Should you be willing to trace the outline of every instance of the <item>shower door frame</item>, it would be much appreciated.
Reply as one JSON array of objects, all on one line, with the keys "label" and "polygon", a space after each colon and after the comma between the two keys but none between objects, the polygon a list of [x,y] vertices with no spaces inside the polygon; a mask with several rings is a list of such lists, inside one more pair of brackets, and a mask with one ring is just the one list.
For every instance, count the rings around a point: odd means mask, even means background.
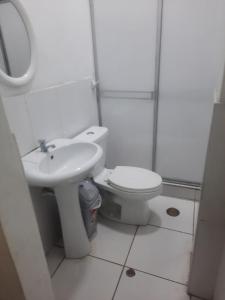
[{"label": "shower door frame", "polygon": [[[99,125],[102,126],[101,96],[117,99],[125,98],[128,94],[130,99],[138,99],[154,101],[153,118],[153,138],[152,155],[151,159],[152,163],[152,170],[156,171],[157,148],[158,132],[158,125],[159,103],[160,78],[161,62],[162,35],[164,0],[158,0],[157,11],[156,41],[155,69],[155,76],[154,91],[138,91],[104,90],[100,89],[99,74],[98,63],[97,42],[95,26],[95,19],[94,0],[89,0],[89,4],[91,24],[92,37],[93,47],[93,52],[95,84],[97,102],[99,122]],[[170,178],[163,177],[163,182],[169,185],[177,187],[201,190],[201,183],[197,182],[193,182]]]}]

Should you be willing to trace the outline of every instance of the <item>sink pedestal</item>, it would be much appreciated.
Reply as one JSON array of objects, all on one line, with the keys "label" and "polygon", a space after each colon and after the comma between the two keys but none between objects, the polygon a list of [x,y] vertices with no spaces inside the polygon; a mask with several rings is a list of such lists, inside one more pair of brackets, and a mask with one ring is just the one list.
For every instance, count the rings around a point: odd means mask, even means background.
[{"label": "sink pedestal", "polygon": [[64,243],[66,258],[80,258],[85,256],[89,254],[91,248],[89,240],[84,225],[80,207],[79,198],[79,183],[65,183],[54,188],[59,210],[61,222]]}]

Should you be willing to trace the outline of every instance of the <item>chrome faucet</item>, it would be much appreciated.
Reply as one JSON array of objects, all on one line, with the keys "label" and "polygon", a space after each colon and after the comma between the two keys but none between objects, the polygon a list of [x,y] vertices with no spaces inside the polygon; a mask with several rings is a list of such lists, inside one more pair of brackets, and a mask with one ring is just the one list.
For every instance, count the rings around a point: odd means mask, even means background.
[{"label": "chrome faucet", "polygon": [[46,140],[44,139],[40,139],[39,141],[41,152],[47,153],[49,148],[53,148],[53,149],[57,147],[53,144],[49,145],[46,144]]}]

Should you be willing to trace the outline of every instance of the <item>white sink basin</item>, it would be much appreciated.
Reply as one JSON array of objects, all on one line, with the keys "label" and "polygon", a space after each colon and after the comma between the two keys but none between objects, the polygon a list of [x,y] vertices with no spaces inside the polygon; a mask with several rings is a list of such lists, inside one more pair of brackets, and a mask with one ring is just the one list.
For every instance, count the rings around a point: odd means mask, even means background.
[{"label": "white sink basin", "polygon": [[73,142],[73,143],[56,147],[57,148],[46,153],[42,153],[39,149],[24,157],[23,162],[26,178],[31,185],[38,186],[54,187],[66,181],[72,182],[76,182],[81,180],[87,176],[91,170],[99,160],[102,155],[102,149],[97,144],[84,142]]},{"label": "white sink basin", "polygon": [[59,210],[66,256],[68,258],[80,258],[90,253],[90,243],[87,236],[81,213],[79,201],[79,182],[88,176],[91,176],[92,171],[101,158],[103,153],[101,147],[94,143],[82,142],[74,142],[70,140],[60,139],[50,142],[56,146],[55,149],[46,153],[42,152],[38,149],[25,156],[22,160],[26,177],[30,185],[44,187],[52,187],[54,190]]}]

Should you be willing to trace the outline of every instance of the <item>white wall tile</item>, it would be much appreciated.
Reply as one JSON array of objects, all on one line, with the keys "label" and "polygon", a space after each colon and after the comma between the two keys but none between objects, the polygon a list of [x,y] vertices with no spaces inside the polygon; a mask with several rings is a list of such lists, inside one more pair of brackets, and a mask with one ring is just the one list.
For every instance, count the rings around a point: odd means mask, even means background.
[{"label": "white wall tile", "polygon": [[94,125],[98,125],[97,105],[95,93],[91,86],[91,82],[89,78],[85,80],[80,81],[73,83],[64,85],[56,89],[58,105],[62,124],[63,132],[64,137],[70,137],[75,135],[79,133],[90,126]]},{"label": "white wall tile", "polygon": [[35,143],[30,124],[30,120],[28,114],[27,106],[26,105],[25,98],[22,94],[22,96],[8,97],[3,99],[3,102],[8,121],[12,132],[15,135],[21,156],[27,153],[32,150],[35,146]]},{"label": "white wall tile", "polygon": [[55,85],[62,84],[66,82],[79,80],[85,77],[93,75],[93,65],[92,42],[90,22],[89,5],[88,0],[71,0],[63,2],[51,0],[42,0],[38,1],[32,0],[21,0],[27,11],[34,30],[38,51],[38,66],[37,71],[33,85],[33,90],[38,90]]},{"label": "white wall tile", "polygon": [[59,109],[59,103],[57,100],[57,92],[55,88],[52,88],[36,92],[26,95],[27,100],[28,110],[30,116],[31,124],[36,144],[38,145],[38,139],[45,139],[49,141],[55,138],[62,137],[63,135],[63,131],[62,126]]}]

